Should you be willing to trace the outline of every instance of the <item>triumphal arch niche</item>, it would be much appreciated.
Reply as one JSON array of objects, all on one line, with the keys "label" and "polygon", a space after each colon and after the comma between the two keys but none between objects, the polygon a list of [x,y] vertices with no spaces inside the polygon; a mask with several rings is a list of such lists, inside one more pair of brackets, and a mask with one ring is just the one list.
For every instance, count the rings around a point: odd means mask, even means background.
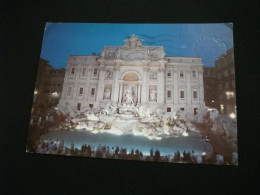
[{"label": "triumphal arch niche", "polygon": [[143,40],[139,39],[136,35],[132,35],[129,39],[125,40],[123,46],[104,46],[101,56],[69,56],[61,98],[59,103],[59,107],[64,110],[76,110],[80,111],[93,110],[100,111],[109,104],[119,108],[123,106],[130,106],[140,107],[141,105],[149,107],[151,110],[162,109],[166,112],[170,112],[182,110],[188,113],[193,114],[202,107],[204,107],[203,71],[202,67],[201,58],[195,57],[167,57],[162,46],[145,46],[142,44]]},{"label": "triumphal arch niche", "polygon": [[131,72],[127,72],[124,74],[122,80],[124,81],[119,85],[123,87],[120,87],[121,90],[119,96],[119,104],[125,103],[128,104],[137,104],[141,103],[140,86],[140,80],[141,80],[136,72],[130,71]]}]

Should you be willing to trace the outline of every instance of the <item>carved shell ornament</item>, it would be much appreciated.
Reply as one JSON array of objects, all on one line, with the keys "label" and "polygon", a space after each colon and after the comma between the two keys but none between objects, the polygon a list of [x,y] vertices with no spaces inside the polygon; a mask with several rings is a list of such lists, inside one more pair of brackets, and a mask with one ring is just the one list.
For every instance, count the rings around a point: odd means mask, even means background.
[{"label": "carved shell ornament", "polygon": [[107,70],[106,74],[106,78],[112,78],[112,72],[109,70]]}]

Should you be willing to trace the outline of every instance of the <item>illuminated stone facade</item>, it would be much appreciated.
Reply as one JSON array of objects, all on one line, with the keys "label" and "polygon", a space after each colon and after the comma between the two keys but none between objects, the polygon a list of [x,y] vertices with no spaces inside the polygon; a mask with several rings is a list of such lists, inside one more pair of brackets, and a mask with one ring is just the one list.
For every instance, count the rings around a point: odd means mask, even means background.
[{"label": "illuminated stone facade", "polygon": [[71,55],[68,60],[67,65],[62,94],[59,104],[59,108],[67,111],[76,110],[83,112],[90,110],[99,111],[109,103],[119,106],[130,102],[137,107],[141,105],[147,105],[153,112],[160,108],[167,112],[171,112],[181,110],[185,110],[187,114],[193,115],[201,108],[205,106],[204,99],[203,71],[201,58],[197,57],[166,57],[163,46],[143,46],[141,41],[136,35],[132,35],[129,40],[125,40],[125,45],[113,47],[105,46],[100,56],[83,56]]}]

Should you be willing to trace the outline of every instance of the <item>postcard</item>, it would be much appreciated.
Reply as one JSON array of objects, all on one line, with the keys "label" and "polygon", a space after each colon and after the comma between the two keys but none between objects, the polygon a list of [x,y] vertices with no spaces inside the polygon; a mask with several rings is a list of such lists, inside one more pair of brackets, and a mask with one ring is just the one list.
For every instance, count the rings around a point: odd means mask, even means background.
[{"label": "postcard", "polygon": [[95,23],[46,23],[38,67],[38,71],[35,86],[26,152],[44,154],[125,160],[150,161],[174,163],[211,164],[220,165],[238,165],[235,75],[234,51],[233,46],[233,23],[193,24],[123,24]]}]

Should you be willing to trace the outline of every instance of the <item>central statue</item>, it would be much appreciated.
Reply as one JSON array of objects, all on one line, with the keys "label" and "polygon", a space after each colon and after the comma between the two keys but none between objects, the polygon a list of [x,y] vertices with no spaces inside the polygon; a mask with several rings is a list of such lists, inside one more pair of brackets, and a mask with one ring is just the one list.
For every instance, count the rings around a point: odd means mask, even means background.
[{"label": "central statue", "polygon": [[132,88],[129,86],[128,86],[125,91],[123,101],[124,104],[129,105],[134,104],[134,100],[135,98],[134,97]]}]

